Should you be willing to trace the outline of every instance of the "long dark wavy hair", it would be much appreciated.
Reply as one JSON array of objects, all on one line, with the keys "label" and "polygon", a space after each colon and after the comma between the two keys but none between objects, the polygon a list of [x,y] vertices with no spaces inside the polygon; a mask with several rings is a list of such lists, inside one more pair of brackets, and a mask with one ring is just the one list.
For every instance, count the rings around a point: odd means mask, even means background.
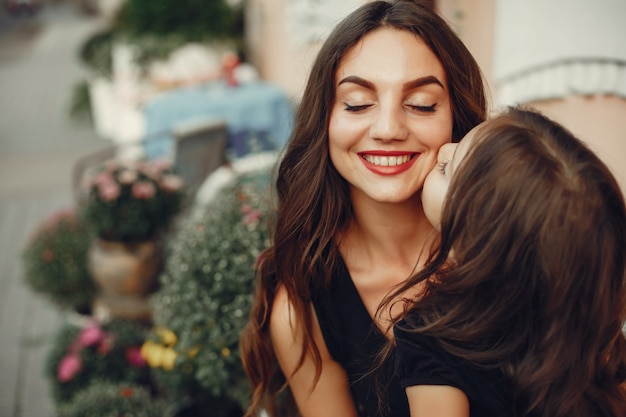
[{"label": "long dark wavy hair", "polygon": [[512,382],[515,415],[529,417],[623,417],[626,412],[626,343],[622,328],[626,313],[626,212],[623,196],[615,179],[603,162],[567,130],[535,111],[512,107],[508,112],[478,128],[476,142],[453,177],[442,212],[440,245],[432,253],[425,267],[388,297],[379,310],[384,313],[401,293],[420,284],[425,290],[417,300],[406,300],[404,317],[408,324],[403,330],[423,333],[437,339],[448,352],[483,367],[500,369]]},{"label": "long dark wavy hair", "polygon": [[420,37],[440,60],[446,74],[453,114],[453,141],[457,141],[486,117],[487,103],[481,72],[475,60],[461,41],[441,17],[418,1],[400,1],[375,1],[364,4],[340,22],[322,46],[313,65],[296,117],[292,134],[278,169],[276,185],[277,203],[273,233],[273,246],[265,253],[259,269],[256,295],[249,322],[240,339],[241,357],[252,386],[252,396],[248,416],[263,408],[275,416],[276,397],[285,384],[285,379],[279,368],[269,339],[268,325],[276,290],[282,285],[286,290],[296,316],[295,320],[302,325],[304,343],[300,365],[307,354],[314,360],[319,378],[321,363],[319,352],[312,339],[312,327],[313,319],[310,304],[312,286],[327,287],[333,267],[339,255],[337,237],[352,219],[351,202],[347,184],[330,162],[328,146],[328,129],[330,114],[335,97],[335,79],[337,67],[345,53],[367,34],[381,27],[389,27],[409,31]]}]

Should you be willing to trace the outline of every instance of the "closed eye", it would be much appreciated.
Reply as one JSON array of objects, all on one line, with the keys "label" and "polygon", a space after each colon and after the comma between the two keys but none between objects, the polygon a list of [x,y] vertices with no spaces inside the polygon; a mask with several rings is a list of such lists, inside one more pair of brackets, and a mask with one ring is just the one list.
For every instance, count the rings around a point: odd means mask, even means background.
[{"label": "closed eye", "polygon": [[445,174],[445,170],[449,162],[449,160],[445,160],[447,161],[443,161],[437,164],[437,168],[440,173]]},{"label": "closed eye", "polygon": [[436,109],[437,105],[437,103],[435,103],[429,106],[412,105],[408,105],[410,108],[416,111],[426,113],[434,113]]},{"label": "closed eye", "polygon": [[345,102],[343,103],[345,106],[345,110],[349,112],[358,112],[366,109],[370,107],[371,106],[370,104],[360,105],[351,105]]}]

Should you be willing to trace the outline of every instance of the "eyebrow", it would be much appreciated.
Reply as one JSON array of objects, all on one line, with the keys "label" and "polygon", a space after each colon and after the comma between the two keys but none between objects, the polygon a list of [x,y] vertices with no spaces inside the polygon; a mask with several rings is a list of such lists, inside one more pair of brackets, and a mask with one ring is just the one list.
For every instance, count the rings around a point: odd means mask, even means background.
[{"label": "eyebrow", "polygon": [[[441,81],[434,76],[430,75],[411,80],[403,85],[405,89],[412,89],[420,87],[426,85],[430,84],[434,84],[438,85],[443,88],[444,87]],[[339,81],[338,86],[347,83],[353,83],[359,85],[363,87],[371,90],[375,90],[374,85],[369,81],[357,76],[348,76]]]}]

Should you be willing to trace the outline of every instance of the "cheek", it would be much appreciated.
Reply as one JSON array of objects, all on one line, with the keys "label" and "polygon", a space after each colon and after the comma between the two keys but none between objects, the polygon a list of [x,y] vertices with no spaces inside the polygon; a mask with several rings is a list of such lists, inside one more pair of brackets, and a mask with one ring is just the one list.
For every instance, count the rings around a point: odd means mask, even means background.
[{"label": "cheek", "polygon": [[333,164],[337,166],[338,159],[340,154],[340,150],[345,148],[344,140],[345,138],[345,133],[341,131],[341,125],[338,124],[336,118],[331,118],[329,125],[328,134],[328,148],[330,157]]},{"label": "cheek", "polygon": [[452,121],[451,117],[443,117],[431,126],[430,138],[429,145],[434,149],[439,150],[443,145],[452,141]]},{"label": "cheek", "polygon": [[451,109],[448,107],[441,111],[431,119],[424,123],[417,124],[415,128],[421,130],[421,136],[428,147],[436,151],[442,146],[447,143],[450,143],[452,139],[453,123],[453,119]]},{"label": "cheek", "polygon": [[350,133],[350,125],[341,115],[337,115],[335,110],[333,111],[330,117],[328,129],[329,148],[345,148],[348,144]]}]

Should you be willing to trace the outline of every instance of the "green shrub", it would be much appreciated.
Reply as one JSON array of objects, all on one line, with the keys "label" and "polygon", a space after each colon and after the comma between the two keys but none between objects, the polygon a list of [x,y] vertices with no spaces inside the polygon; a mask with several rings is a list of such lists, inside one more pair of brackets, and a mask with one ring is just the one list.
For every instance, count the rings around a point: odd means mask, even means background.
[{"label": "green shrub", "polygon": [[112,53],[114,38],[114,32],[111,28],[102,31],[94,33],[86,39],[80,47],[79,52],[79,56],[82,62],[92,71],[99,76],[106,77],[110,77],[112,73]]},{"label": "green shrub", "polygon": [[232,9],[225,0],[126,0],[118,14],[115,24],[120,30],[134,36],[139,35],[165,35],[178,34],[189,41],[200,41],[208,39],[242,37],[241,17],[242,9]]},{"label": "green shrub", "polygon": [[[190,394],[196,404],[207,398],[229,402],[245,407],[249,394],[248,382],[242,367],[238,347],[239,336],[247,320],[253,297],[255,277],[255,264],[259,256],[268,245],[268,228],[270,200],[270,175],[268,171],[261,171],[241,176],[233,184],[223,189],[213,203],[208,205],[203,214],[184,223],[172,242],[166,268],[160,279],[160,289],[154,296],[155,321],[158,326],[151,336],[144,356],[153,369],[154,376],[173,393]],[[170,361],[163,361],[163,349],[169,350]]]},{"label": "green shrub", "polygon": [[62,309],[71,309],[83,312],[90,309],[91,303],[97,293],[97,288],[88,271],[86,258],[87,250],[93,236],[87,223],[72,210],[64,210],[53,214],[37,227],[22,252],[22,260],[24,268],[24,278],[26,283],[34,292],[43,296],[50,300]]},{"label": "green shrub", "polygon": [[118,417],[122,416],[135,417],[163,417],[166,413],[166,404],[162,400],[153,398],[148,389],[144,386],[133,384],[95,381],[77,393],[71,401],[59,407],[57,417]]}]

